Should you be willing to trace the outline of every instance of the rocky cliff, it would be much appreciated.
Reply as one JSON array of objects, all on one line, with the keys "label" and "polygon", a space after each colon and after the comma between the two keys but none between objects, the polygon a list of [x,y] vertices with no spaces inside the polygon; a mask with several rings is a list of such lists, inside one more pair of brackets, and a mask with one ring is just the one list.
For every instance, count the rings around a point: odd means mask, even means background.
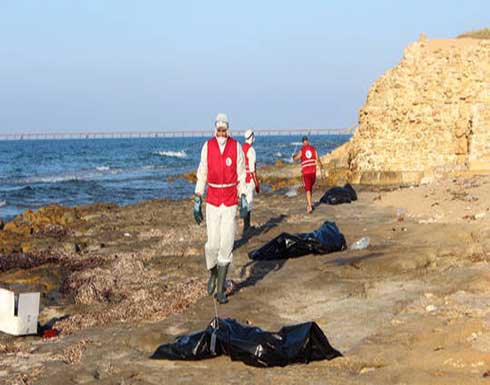
[{"label": "rocky cliff", "polygon": [[416,184],[443,175],[471,172],[490,172],[490,40],[465,39],[427,40],[422,34],[418,41],[407,47],[399,64],[388,71],[376,81],[369,91],[366,103],[359,112],[359,126],[349,143],[326,157],[330,182],[337,183],[346,180],[356,183],[377,184]]}]

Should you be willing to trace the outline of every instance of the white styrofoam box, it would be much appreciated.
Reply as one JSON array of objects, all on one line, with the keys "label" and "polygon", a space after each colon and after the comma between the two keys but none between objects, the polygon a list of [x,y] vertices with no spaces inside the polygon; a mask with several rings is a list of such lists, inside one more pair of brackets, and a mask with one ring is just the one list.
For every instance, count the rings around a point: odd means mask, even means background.
[{"label": "white styrofoam box", "polygon": [[18,335],[37,334],[37,324],[39,312],[40,293],[22,293],[18,295],[17,316],[15,313],[15,293],[6,289],[0,288],[0,331],[14,335]]}]

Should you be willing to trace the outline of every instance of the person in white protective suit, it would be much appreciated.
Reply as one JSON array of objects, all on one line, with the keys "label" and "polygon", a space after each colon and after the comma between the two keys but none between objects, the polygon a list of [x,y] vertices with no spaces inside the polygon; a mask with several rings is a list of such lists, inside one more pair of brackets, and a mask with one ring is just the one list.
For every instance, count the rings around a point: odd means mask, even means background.
[{"label": "person in white protective suit", "polygon": [[255,139],[255,135],[253,130],[249,129],[244,133],[245,143],[241,146],[245,157],[246,179],[246,195],[249,211],[243,220],[244,222],[243,231],[244,235],[251,226],[251,212],[253,208],[253,203],[254,193],[260,193],[260,184],[256,170],[256,152],[253,146]]},{"label": "person in white protective suit", "polygon": [[242,218],[248,213],[248,206],[245,194],[245,181],[246,177],[244,156],[240,144],[229,135],[229,123],[226,114],[219,113],[215,121],[215,136],[205,142],[202,148],[200,162],[197,173],[197,181],[195,189],[194,212],[195,221],[199,224],[202,220],[201,206],[206,184],[207,184],[206,205],[207,241],[205,245],[206,266],[209,271],[208,292],[210,296],[217,290],[216,299],[222,304],[228,302],[224,288],[229,265],[232,260],[232,254],[236,225],[236,212],[240,196],[240,214]]}]

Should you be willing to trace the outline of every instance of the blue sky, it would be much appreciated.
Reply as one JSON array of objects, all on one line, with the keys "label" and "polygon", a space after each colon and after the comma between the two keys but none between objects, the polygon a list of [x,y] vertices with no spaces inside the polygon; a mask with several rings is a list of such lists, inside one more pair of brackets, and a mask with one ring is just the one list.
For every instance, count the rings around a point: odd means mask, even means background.
[{"label": "blue sky", "polygon": [[216,112],[227,112],[233,128],[322,128],[347,127],[356,123],[358,109],[363,105],[370,85],[384,72],[399,61],[405,47],[423,32],[430,38],[450,38],[466,31],[490,26],[490,2],[486,0],[447,1],[318,1],[311,0],[295,1],[206,1],[44,0],[0,0],[0,132],[89,131],[195,129],[211,128]]}]

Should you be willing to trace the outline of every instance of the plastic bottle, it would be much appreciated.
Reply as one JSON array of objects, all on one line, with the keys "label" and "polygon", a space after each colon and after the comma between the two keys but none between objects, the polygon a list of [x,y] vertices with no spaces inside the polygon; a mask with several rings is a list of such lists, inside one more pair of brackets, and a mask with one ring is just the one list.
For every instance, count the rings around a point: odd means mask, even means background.
[{"label": "plastic bottle", "polygon": [[350,249],[357,250],[359,250],[364,249],[368,247],[370,243],[370,239],[368,236],[364,236],[355,242],[351,245]]}]

